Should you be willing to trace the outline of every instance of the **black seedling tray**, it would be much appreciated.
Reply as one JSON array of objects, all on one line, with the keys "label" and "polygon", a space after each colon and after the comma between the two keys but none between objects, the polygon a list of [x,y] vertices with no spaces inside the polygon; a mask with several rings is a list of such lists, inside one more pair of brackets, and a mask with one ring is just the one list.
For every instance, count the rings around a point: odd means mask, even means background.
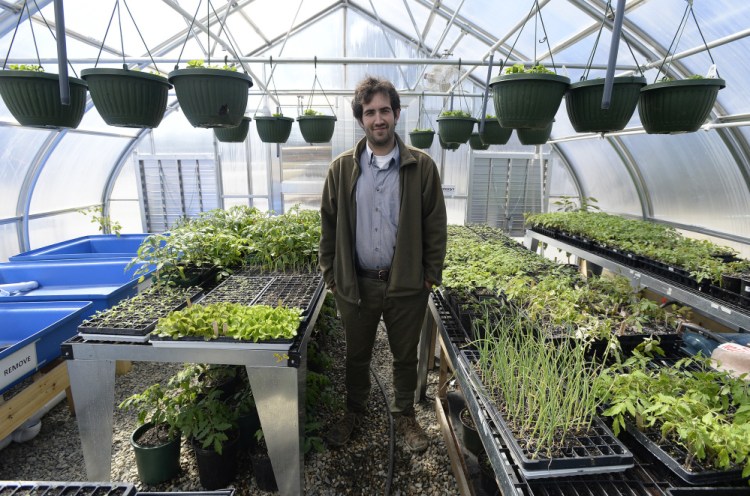
[{"label": "black seedling tray", "polygon": [[142,491],[138,492],[138,496],[233,496],[235,493],[235,489],[228,489],[209,491],[195,491],[163,492],[144,492]]},{"label": "black seedling tray", "polygon": [[[694,485],[716,483],[732,483],[742,480],[742,468],[723,470],[710,469],[701,465],[699,460],[694,459],[693,463],[696,469],[691,471],[684,467],[680,461],[685,459],[687,454],[684,448],[675,443],[667,441],[662,444],[655,442],[629,422],[626,421],[626,430],[635,440],[650,452],[675,474],[687,483]],[[669,453],[677,453],[678,459]]]},{"label": "black seedling tray", "polygon": [[[490,418],[497,426],[515,462],[527,479],[547,477],[557,477],[590,473],[616,472],[626,470],[634,465],[634,456],[627,448],[597,416],[593,418],[591,429],[586,434],[572,437],[567,448],[563,450],[559,457],[549,458],[542,455],[536,459],[531,459],[528,451],[521,446],[491,397],[484,388],[472,366],[468,373]],[[478,352],[474,350],[462,350],[461,352],[470,363],[474,364],[478,359]]]},{"label": "black seedling tray", "polygon": [[458,321],[454,315],[452,310],[446,302],[441,292],[442,291],[433,291],[432,296],[434,304],[437,310],[446,332],[447,332],[451,343],[453,343],[457,346],[465,345],[468,341],[468,338],[463,329],[458,323]]},{"label": "black seedling tray", "polygon": [[744,496],[750,496],[750,487],[695,487],[691,488],[673,488],[667,489],[667,495],[670,496]]},{"label": "black seedling tray", "polygon": [[255,304],[262,304],[272,306],[277,306],[280,304],[287,307],[294,307],[302,309],[302,318],[307,318],[314,308],[314,304],[323,288],[322,277],[320,274],[289,274],[283,273],[275,276],[256,301]]},{"label": "black seedling tray", "polygon": [[249,276],[233,274],[226,279],[207,294],[202,301],[201,304],[231,303],[249,306],[254,304],[257,299],[274,279],[272,276]]},{"label": "black seedling tray", "polygon": [[114,483],[110,484],[102,483],[80,482],[60,482],[22,481],[0,481],[0,496],[131,496],[137,493],[136,488],[132,484]]}]

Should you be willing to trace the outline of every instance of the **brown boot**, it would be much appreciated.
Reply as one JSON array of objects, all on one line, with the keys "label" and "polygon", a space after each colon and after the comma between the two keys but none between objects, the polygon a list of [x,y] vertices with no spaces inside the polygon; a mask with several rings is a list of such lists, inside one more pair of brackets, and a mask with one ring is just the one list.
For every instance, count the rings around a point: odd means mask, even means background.
[{"label": "brown boot", "polygon": [[329,429],[325,436],[325,440],[330,447],[340,447],[347,443],[351,436],[355,428],[359,426],[362,422],[362,415],[354,412],[346,412],[343,418]]},{"label": "brown boot", "polygon": [[404,441],[408,449],[413,452],[418,453],[424,452],[429,445],[429,439],[413,414],[411,415],[400,415],[395,418],[396,432]]}]

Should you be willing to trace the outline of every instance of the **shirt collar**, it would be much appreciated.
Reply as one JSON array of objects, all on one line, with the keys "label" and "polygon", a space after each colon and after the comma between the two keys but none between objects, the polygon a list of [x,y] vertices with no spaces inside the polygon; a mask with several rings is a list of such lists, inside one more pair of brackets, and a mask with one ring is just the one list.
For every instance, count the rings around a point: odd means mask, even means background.
[{"label": "shirt collar", "polygon": [[[398,142],[396,141],[392,150],[386,155],[388,162],[392,159],[396,159],[396,163],[398,163],[397,157],[399,157],[399,149]],[[366,152],[367,163],[373,166],[376,166],[374,162],[373,156],[374,154],[369,145],[369,143],[366,143],[365,154]]]}]

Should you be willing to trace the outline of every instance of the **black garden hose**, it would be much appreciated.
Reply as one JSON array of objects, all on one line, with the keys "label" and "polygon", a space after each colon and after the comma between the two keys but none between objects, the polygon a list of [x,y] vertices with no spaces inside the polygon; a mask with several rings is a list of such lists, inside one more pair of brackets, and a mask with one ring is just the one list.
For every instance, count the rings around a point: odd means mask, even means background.
[{"label": "black garden hose", "polygon": [[386,413],[388,418],[389,430],[389,446],[388,469],[384,493],[384,496],[389,496],[391,491],[391,487],[393,475],[395,444],[395,437],[393,416],[390,411],[388,399],[382,383],[380,379],[371,366],[370,367],[370,371],[376,382],[380,390],[383,397]]}]

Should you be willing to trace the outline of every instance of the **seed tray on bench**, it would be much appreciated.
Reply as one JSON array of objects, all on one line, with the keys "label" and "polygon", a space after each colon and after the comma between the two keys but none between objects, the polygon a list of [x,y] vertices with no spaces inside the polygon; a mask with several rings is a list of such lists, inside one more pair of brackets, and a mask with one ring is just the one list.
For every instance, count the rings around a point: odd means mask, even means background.
[{"label": "seed tray on bench", "polygon": [[692,487],[690,488],[673,488],[667,489],[667,495],[670,496],[750,496],[750,487]]},{"label": "seed tray on bench", "polygon": [[108,484],[104,483],[82,482],[56,482],[24,481],[2,481],[0,484],[0,496],[134,496],[137,492],[135,486],[131,484],[116,483]]},{"label": "seed tray on bench", "polygon": [[276,306],[280,304],[287,307],[295,307],[302,309],[302,317],[306,319],[312,311],[317,297],[322,289],[322,276],[319,274],[292,274],[282,273],[275,276],[256,301],[255,304],[262,304],[272,306]]},{"label": "seed tray on bench", "polygon": [[249,276],[233,274],[209,292],[200,303],[205,304],[211,304],[223,302],[240,304],[249,306],[254,304],[257,299],[274,279],[272,276]]},{"label": "seed tray on bench", "polygon": [[498,410],[497,406],[477,375],[473,365],[478,359],[478,352],[474,350],[462,350],[461,352],[470,365],[468,370],[469,380],[477,391],[481,400],[491,419],[497,426],[515,462],[525,477],[529,479],[600,473],[619,472],[626,470],[634,465],[634,456],[627,448],[598,417],[593,417],[591,430],[585,435],[572,436],[568,447],[562,450],[559,457],[548,458],[542,455],[537,459],[532,459],[528,451],[521,446],[504,418]]}]

